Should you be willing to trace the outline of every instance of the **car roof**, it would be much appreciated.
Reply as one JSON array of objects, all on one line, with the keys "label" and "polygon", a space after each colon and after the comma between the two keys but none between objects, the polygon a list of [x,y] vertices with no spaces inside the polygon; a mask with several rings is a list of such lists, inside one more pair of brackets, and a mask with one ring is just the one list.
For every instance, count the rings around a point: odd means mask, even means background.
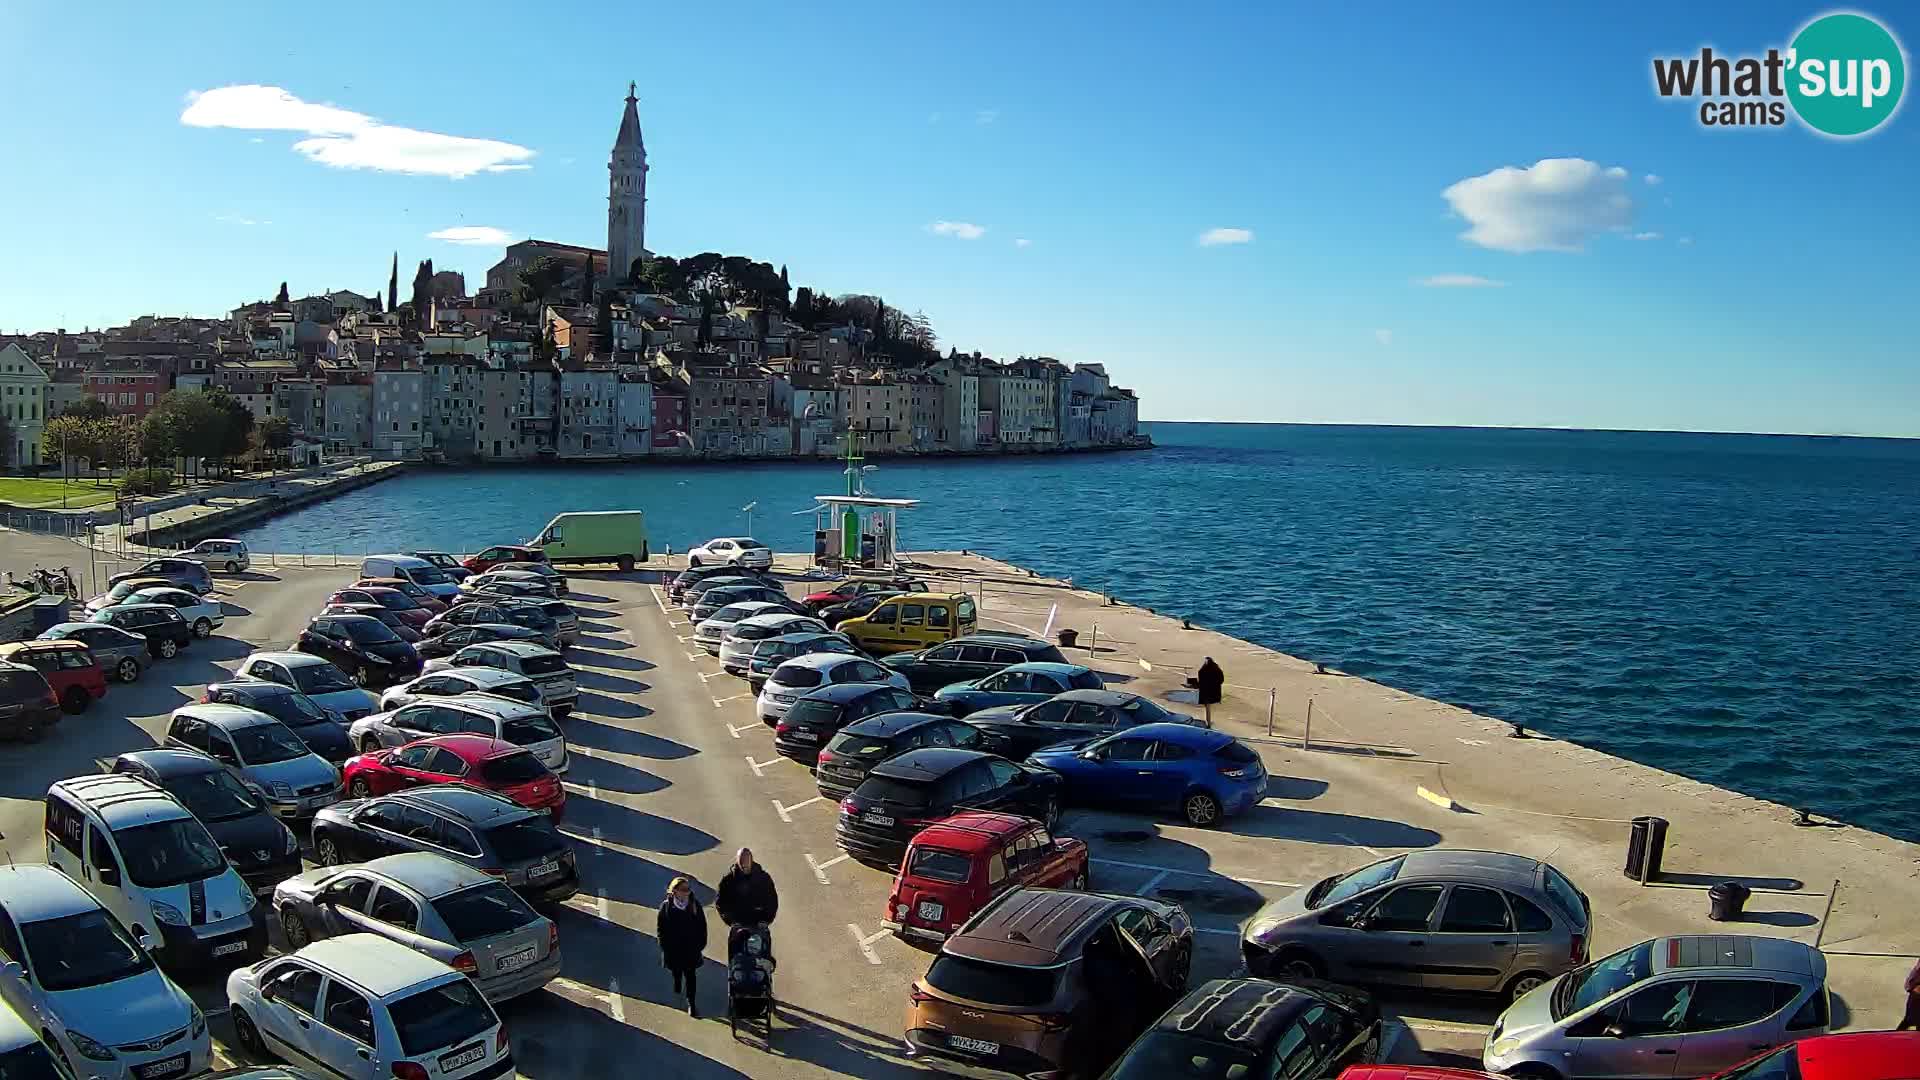
[{"label": "car roof", "polygon": [[59,791],[81,804],[93,808],[111,830],[193,817],[172,796],[143,778],[124,774],[94,774],[67,778],[52,785],[48,793]]},{"label": "car roof", "polygon": [[112,605],[101,610],[112,611],[152,610],[177,611],[172,605],[144,602],[135,602],[133,603],[123,603]]},{"label": "car roof", "polygon": [[835,639],[851,645],[851,640],[842,635],[833,631],[803,630],[778,635],[761,641],[762,645],[773,642],[793,644],[801,644],[820,639]]},{"label": "car roof", "polygon": [[1437,1066],[1389,1064],[1357,1064],[1349,1067],[1339,1075],[1338,1080],[1493,1080],[1489,1074],[1478,1071]]},{"label": "car roof", "polygon": [[1180,1033],[1220,1044],[1239,1044],[1257,1052],[1268,1045],[1277,1030],[1291,1023],[1303,1010],[1321,999],[1302,989],[1260,978],[1213,979],[1194,989],[1158,1019],[1152,1030]]},{"label": "car roof", "polygon": [[739,621],[738,625],[777,626],[784,622],[796,620],[815,621],[813,617],[792,612],[785,612],[775,611],[752,616]]},{"label": "car roof", "polygon": [[874,766],[868,775],[913,781],[925,781],[939,778],[975,761],[995,757],[987,752],[951,747],[929,747],[911,750]]},{"label": "car roof", "polygon": [[163,779],[204,774],[224,770],[224,766],[207,755],[195,751],[166,747],[130,751],[119,755],[117,760],[127,760],[147,766]]},{"label": "car roof", "polygon": [[1904,1080],[1920,1074],[1920,1031],[1875,1031],[1840,1033],[1799,1040],[1796,1051],[1802,1080]]},{"label": "car roof", "polygon": [[919,728],[929,723],[952,719],[940,714],[912,711],[895,711],[864,718],[842,729],[846,732],[869,737],[893,737]]},{"label": "car roof", "polygon": [[166,592],[179,593],[185,593],[191,596],[198,596],[189,590],[173,582],[168,582],[161,584],[155,584],[144,586],[128,595],[137,596],[145,594]]},{"label": "car roof", "polygon": [[515,818],[534,816],[535,812],[493,793],[467,786],[454,784],[439,784],[403,791],[386,797],[404,802],[414,802],[455,814],[477,825],[484,825]]},{"label": "car roof", "polygon": [[1055,696],[1054,700],[1064,700],[1080,702],[1089,702],[1110,707],[1121,707],[1143,695],[1105,689],[1071,689]]},{"label": "car roof", "polygon": [[843,704],[861,699],[874,693],[893,690],[892,685],[881,683],[838,683],[810,690],[800,696],[799,700],[829,701],[838,704]]},{"label": "car roof", "polygon": [[276,718],[258,710],[239,705],[223,703],[194,703],[174,709],[173,716],[185,715],[225,730],[233,730],[256,726],[269,725],[279,726],[281,722]]},{"label": "car roof", "polygon": [[548,655],[561,655],[555,651],[535,642],[511,640],[496,641],[475,643],[462,649],[491,649],[505,652],[518,657],[527,658]]},{"label": "car roof", "polygon": [[0,656],[6,656],[29,651],[43,651],[61,649],[86,648],[85,644],[81,641],[62,639],[34,639],[30,640],[9,642],[0,645]]},{"label": "car roof", "polygon": [[211,692],[217,689],[224,691],[233,691],[251,695],[266,696],[277,696],[298,694],[303,692],[283,684],[247,676],[239,676],[208,684],[206,691]]},{"label": "car roof", "polygon": [[425,559],[410,555],[400,554],[390,554],[369,557],[384,559],[397,566],[416,567],[427,567],[431,565]]},{"label": "car roof", "polygon": [[1401,881],[1418,878],[1437,878],[1502,884],[1509,888],[1529,888],[1537,879],[1542,864],[1537,859],[1503,852],[1442,848],[1408,852],[1395,880]]},{"label": "car roof", "polygon": [[[455,676],[479,686],[496,687],[511,682],[526,682],[526,676],[505,669],[484,667],[461,667],[441,670],[431,673],[433,677]],[[465,700],[457,697],[452,697],[440,702],[456,700]],[[478,624],[482,625],[503,625],[501,624]],[[526,628],[512,627],[522,630]]]},{"label": "car roof", "polygon": [[1015,646],[1030,646],[1036,648],[1047,648],[1051,643],[1024,633],[986,629],[974,631],[951,640],[955,642],[967,642],[977,640],[982,640],[992,644]]},{"label": "car roof", "polygon": [[728,603],[715,610],[709,618],[716,618],[724,612],[732,611],[737,612],[736,617],[728,621],[741,621],[750,616],[781,607],[778,603],[771,601],[752,600]]},{"label": "car roof", "polygon": [[[50,627],[44,632],[49,633],[56,631],[67,632],[82,628],[92,628],[103,627],[123,634],[127,632],[109,625],[82,620],[61,622]],[[47,640],[59,641],[68,639],[42,639]]]},{"label": "car roof", "polygon": [[117,583],[115,587],[124,587],[130,592],[146,587],[155,587],[163,585],[174,585],[172,579],[150,575],[142,575],[126,578]]},{"label": "car roof", "polygon": [[317,666],[331,664],[325,658],[312,654],[294,651],[257,651],[248,655],[243,661],[243,666],[256,660],[262,660],[280,664],[290,668],[295,667]]},{"label": "car roof", "polygon": [[507,752],[528,752],[515,744],[498,738],[468,733],[445,734],[415,741],[419,743],[427,743],[447,749],[470,763],[502,755]]},{"label": "car roof", "polygon": [[94,910],[101,907],[100,903],[77,882],[44,864],[28,863],[0,866],[0,901],[16,923],[36,922]]},{"label": "car roof", "polygon": [[943,945],[942,953],[993,963],[1026,966],[1049,966],[1060,962],[1100,925],[1103,919],[1124,903],[1122,898],[1078,891],[1016,888],[996,899]]},{"label": "car roof", "polygon": [[398,942],[369,933],[352,933],[310,943],[290,955],[339,976],[376,997],[387,998],[416,988],[424,983],[443,981],[456,973],[445,964]]},{"label": "car roof", "polygon": [[1006,837],[1037,824],[1037,820],[1014,814],[986,812],[966,812],[951,816],[916,832],[911,842],[913,846],[935,846],[967,852],[977,852],[995,846]]},{"label": "car roof", "polygon": [[[867,659],[851,653],[827,653],[813,653],[788,659],[781,666],[793,665],[801,667],[826,669],[853,661]],[[816,631],[814,636],[819,636]]]},{"label": "car roof", "polygon": [[1226,732],[1187,724],[1164,722],[1138,725],[1123,730],[1119,735],[1158,739],[1197,749],[1210,750],[1235,742],[1235,738]]},{"label": "car roof", "polygon": [[1057,675],[1065,677],[1091,670],[1082,665],[1044,661],[1027,661],[1007,666],[1000,670],[1007,671],[1036,672]]},{"label": "car roof", "polygon": [[[540,706],[498,697],[468,697],[461,694],[434,698],[433,704],[481,714],[500,719],[507,719],[535,712],[545,715],[546,710]],[[502,669],[485,669],[504,672],[511,680],[525,681],[525,677]],[[469,669],[453,669],[459,671]]]},{"label": "car roof", "polygon": [[430,899],[494,880],[483,872],[443,856],[428,852],[410,852],[380,857],[349,868],[370,870],[392,878]]},{"label": "car roof", "polygon": [[158,565],[182,568],[191,567],[199,569],[200,564],[192,560],[175,557],[155,557],[141,565]]},{"label": "car roof", "polygon": [[1714,968],[1771,971],[1804,976],[1824,974],[1825,959],[1808,945],[1788,939],[1731,934],[1725,935],[1689,935],[1656,939],[1652,951],[1653,969],[1656,973],[1687,969]]}]

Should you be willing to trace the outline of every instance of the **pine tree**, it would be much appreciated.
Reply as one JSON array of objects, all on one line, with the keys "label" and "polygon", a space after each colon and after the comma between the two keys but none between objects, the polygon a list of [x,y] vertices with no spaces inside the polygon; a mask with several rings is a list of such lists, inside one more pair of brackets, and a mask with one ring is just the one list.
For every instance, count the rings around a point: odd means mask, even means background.
[{"label": "pine tree", "polygon": [[389,311],[397,310],[398,306],[397,287],[397,251],[394,252],[388,287],[386,306]]},{"label": "pine tree", "polygon": [[277,310],[285,311],[290,302],[289,288],[287,282],[283,281],[280,285],[274,301]]}]

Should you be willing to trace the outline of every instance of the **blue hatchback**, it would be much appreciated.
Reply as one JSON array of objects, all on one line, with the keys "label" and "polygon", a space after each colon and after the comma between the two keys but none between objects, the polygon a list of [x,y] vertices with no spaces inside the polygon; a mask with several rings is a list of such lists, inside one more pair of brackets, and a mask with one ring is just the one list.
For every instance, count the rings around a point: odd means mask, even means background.
[{"label": "blue hatchback", "polygon": [[1228,817],[1243,813],[1261,800],[1267,788],[1267,774],[1259,755],[1230,735],[1214,730],[1173,723],[1155,723],[1133,727],[1101,739],[1043,749],[1030,755],[1028,762],[1055,771],[1064,778],[1067,803],[1156,810],[1174,808],[1193,826],[1211,826]]}]

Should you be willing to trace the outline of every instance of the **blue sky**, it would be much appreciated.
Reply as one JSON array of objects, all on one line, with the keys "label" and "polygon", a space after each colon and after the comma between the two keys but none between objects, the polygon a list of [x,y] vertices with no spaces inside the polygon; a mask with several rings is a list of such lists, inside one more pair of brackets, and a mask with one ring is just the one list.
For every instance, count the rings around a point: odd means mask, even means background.
[{"label": "blue sky", "polygon": [[[722,19],[698,5],[581,5],[545,12],[502,5],[201,5],[186,19],[162,5],[19,3],[0,6],[8,105],[0,114],[8,211],[0,222],[0,330],[105,325],[145,312],[216,314],[289,281],[295,293],[382,285],[392,251],[480,278],[500,249],[428,239],[457,226],[602,246],[607,156],[628,79],[638,80],[650,163],[649,247],[673,255],[715,250],[788,264],[794,284],[872,293],[930,316],[945,345],[1104,362],[1154,419],[1539,425],[1920,435],[1918,117],[1910,106],[1865,140],[1829,141],[1801,129],[1705,131],[1689,105],[1654,97],[1650,57],[1778,46],[1822,7],[1758,3],[1539,9],[1538,5],[1356,6],[972,5],[963,14],[913,4],[733,5]],[[183,124],[190,93],[267,86],[327,110],[292,111],[303,131]],[[1887,4],[1872,9],[1913,49],[1920,17]],[[422,167],[423,132],[507,145],[452,144]],[[486,164],[527,166],[455,177],[392,172],[394,165],[449,171]],[[203,98],[230,124],[253,116],[231,95]],[[1499,286],[1423,286],[1441,276],[1480,277]]]}]

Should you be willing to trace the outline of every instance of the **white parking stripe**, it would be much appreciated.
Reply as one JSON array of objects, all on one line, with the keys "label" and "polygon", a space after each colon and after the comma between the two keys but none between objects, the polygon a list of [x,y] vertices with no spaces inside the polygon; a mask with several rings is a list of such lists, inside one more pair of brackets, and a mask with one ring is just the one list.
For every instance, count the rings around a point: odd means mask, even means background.
[{"label": "white parking stripe", "polygon": [[624,1009],[623,1000],[620,993],[617,977],[610,977],[608,1000],[610,1006],[612,1018],[616,1023],[624,1023]]},{"label": "white parking stripe", "polygon": [[830,882],[825,872],[830,867],[847,860],[851,857],[845,853],[824,862],[817,861],[810,852],[804,856],[820,884],[829,886]]},{"label": "white parking stripe", "polygon": [[873,944],[882,938],[888,936],[889,932],[884,930],[870,936],[863,936],[858,925],[854,924],[847,924],[848,929],[856,945],[869,963],[875,966],[881,966],[883,962],[872,948]]},{"label": "white parking stripe", "polygon": [[1192,877],[1203,877],[1220,876],[1243,883],[1269,886],[1279,888],[1298,888],[1300,884],[1243,877],[1222,871],[1202,870],[1192,870],[1101,858],[1090,859],[1093,864],[1119,867],[1159,874],[1173,874]]}]

